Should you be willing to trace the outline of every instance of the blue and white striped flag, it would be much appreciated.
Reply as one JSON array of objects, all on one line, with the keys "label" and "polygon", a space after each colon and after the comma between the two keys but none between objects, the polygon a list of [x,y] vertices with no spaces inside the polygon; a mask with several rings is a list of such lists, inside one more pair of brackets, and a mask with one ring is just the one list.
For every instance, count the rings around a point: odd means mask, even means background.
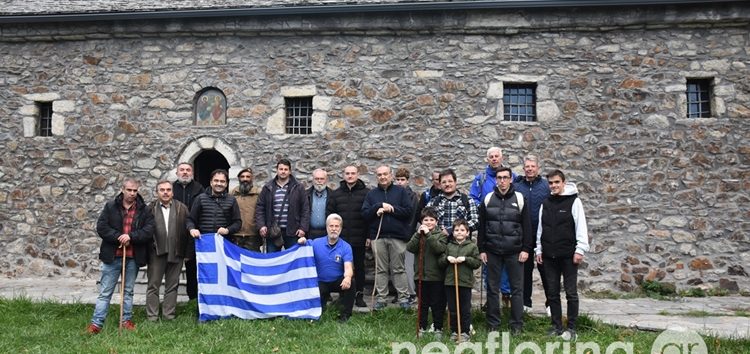
[{"label": "blue and white striped flag", "polygon": [[198,266],[198,289],[199,321],[206,321],[234,317],[245,319],[256,319],[282,316],[290,318],[309,319],[319,319],[322,310],[312,246],[296,246],[282,252],[265,254],[249,251],[233,244],[218,234],[202,234],[200,239],[195,240],[196,253]]}]

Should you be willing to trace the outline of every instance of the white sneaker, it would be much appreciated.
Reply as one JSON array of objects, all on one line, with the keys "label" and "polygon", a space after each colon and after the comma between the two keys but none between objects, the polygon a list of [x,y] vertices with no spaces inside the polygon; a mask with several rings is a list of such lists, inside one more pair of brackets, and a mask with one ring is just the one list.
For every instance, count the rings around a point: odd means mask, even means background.
[{"label": "white sneaker", "polygon": [[531,312],[532,308],[528,306],[524,306],[524,312],[527,313]]},{"label": "white sneaker", "polygon": [[546,313],[548,317],[551,317],[551,310],[549,306],[546,306]]},{"label": "white sneaker", "polygon": [[473,324],[470,324],[470,328],[469,332],[472,336],[476,334],[476,332],[473,326]]}]

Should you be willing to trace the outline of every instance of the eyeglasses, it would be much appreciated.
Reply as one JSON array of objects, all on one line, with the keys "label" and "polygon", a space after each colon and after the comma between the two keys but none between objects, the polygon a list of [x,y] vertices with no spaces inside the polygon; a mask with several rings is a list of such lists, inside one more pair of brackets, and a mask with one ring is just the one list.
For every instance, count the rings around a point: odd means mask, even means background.
[{"label": "eyeglasses", "polygon": [[509,180],[512,178],[509,176],[499,176],[501,177],[497,177],[496,179],[501,180]]}]

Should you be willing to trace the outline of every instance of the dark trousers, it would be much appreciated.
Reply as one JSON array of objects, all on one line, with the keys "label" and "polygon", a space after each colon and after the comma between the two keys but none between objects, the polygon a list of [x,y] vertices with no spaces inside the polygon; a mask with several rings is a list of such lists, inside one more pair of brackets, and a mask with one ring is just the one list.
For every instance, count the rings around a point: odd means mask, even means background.
[{"label": "dark trousers", "polygon": [[327,235],[327,231],[324,227],[324,229],[310,229],[307,235],[306,236],[307,239],[313,239]]},{"label": "dark trousers", "polygon": [[[468,334],[470,333],[470,326],[472,321],[471,310],[471,302],[472,288],[459,286],[458,291],[458,298],[461,320],[461,332]],[[444,290],[447,296],[447,303],[450,315],[450,328],[452,333],[458,333],[458,328],[456,306],[456,295],[455,286],[445,286]]]},{"label": "dark trousers", "polygon": [[[529,258],[524,264],[523,302],[525,306],[532,307],[533,276],[533,271],[536,263],[534,260],[534,254],[530,252]],[[544,267],[538,264],[536,267],[540,275],[542,283],[543,289],[546,289],[546,280],[545,276]],[[545,301],[545,306],[548,306],[546,302]]]},{"label": "dark trousers", "polygon": [[437,331],[442,331],[446,305],[445,286],[443,281],[422,281],[421,296],[420,303],[421,301],[420,316],[420,328],[426,330],[428,327],[428,313],[431,309],[434,329]]},{"label": "dark trousers", "polygon": [[552,324],[557,330],[562,330],[562,315],[560,293],[560,278],[562,275],[564,289],[566,294],[567,304],[568,329],[576,329],[575,325],[579,310],[579,301],[577,291],[577,265],[573,264],[573,257],[555,258],[543,256],[543,264],[547,283],[545,289],[546,297],[550,307]]},{"label": "dark trousers", "polygon": [[188,296],[190,300],[198,298],[197,268],[197,264],[195,258],[185,261],[186,287],[186,291]]},{"label": "dark trousers", "polygon": [[355,285],[356,281],[355,280],[347,290],[341,289],[340,285],[343,280],[343,276],[332,282],[323,282],[319,281],[318,284],[321,300],[322,311],[325,311],[327,303],[326,300],[332,292],[339,293],[340,298],[340,302],[342,306],[340,316],[350,317],[352,313],[352,309],[355,301]]},{"label": "dark trousers", "polygon": [[354,274],[354,278],[357,292],[363,292],[365,281],[365,255],[366,249],[363,244],[362,246],[352,246],[353,258]]},{"label": "dark trousers", "polygon": [[487,300],[487,323],[489,328],[495,328],[499,326],[501,319],[499,299],[499,286],[501,275],[504,269],[507,270],[511,291],[511,307],[510,328],[519,329],[523,326],[523,263],[518,262],[518,253],[506,255],[500,255],[489,252],[487,254],[488,283]]}]

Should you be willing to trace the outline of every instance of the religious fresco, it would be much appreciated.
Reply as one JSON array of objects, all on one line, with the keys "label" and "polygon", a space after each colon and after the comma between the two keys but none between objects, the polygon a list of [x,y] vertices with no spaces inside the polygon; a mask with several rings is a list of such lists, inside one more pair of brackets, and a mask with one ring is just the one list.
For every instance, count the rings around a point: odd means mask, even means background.
[{"label": "religious fresco", "polygon": [[207,126],[222,125],[226,124],[226,99],[223,93],[217,89],[207,89],[201,93],[195,103],[194,116],[196,126]]}]

